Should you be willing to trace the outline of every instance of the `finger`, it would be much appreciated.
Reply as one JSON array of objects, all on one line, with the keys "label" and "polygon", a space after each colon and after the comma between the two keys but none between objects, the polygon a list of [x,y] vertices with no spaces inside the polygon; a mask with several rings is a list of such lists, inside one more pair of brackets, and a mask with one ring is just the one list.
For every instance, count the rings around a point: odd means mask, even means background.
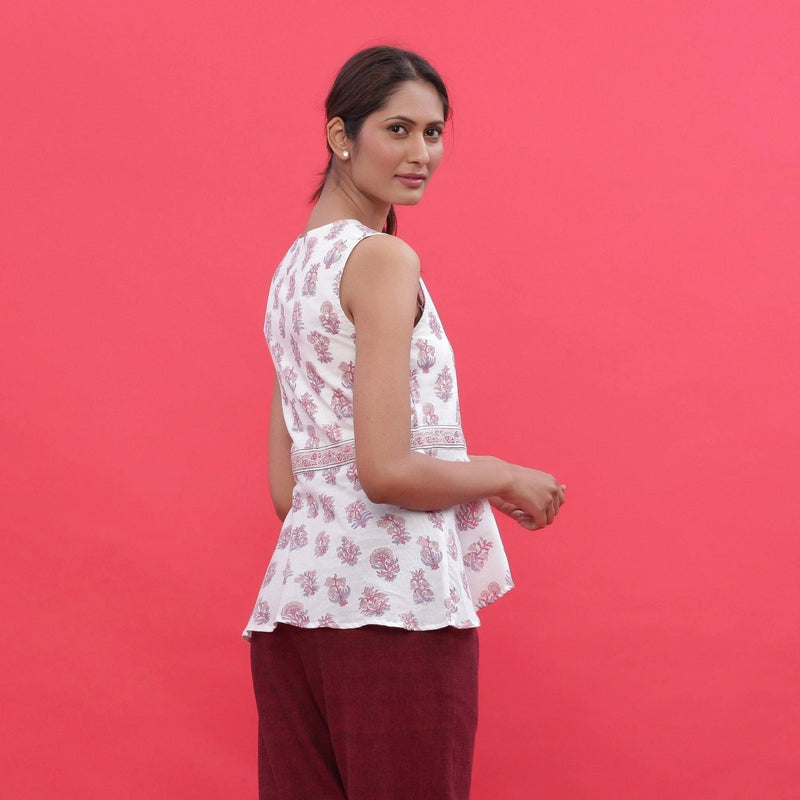
[{"label": "finger", "polygon": [[564,504],[565,500],[565,494],[567,486],[566,484],[561,484],[559,487],[559,493],[560,503]]},{"label": "finger", "polygon": [[539,527],[532,516],[528,514],[522,514],[517,520],[518,524],[523,528],[530,531],[535,530]]},{"label": "finger", "polygon": [[547,507],[546,511],[547,525],[551,524],[554,520],[555,514],[554,506],[552,504]]}]

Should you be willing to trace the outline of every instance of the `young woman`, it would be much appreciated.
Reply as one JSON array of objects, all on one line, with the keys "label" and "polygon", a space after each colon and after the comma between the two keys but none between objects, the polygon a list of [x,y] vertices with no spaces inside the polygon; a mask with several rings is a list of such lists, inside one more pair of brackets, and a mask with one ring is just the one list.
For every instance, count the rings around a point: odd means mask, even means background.
[{"label": "young woman", "polygon": [[275,369],[269,448],[270,491],[283,527],[245,634],[251,641],[252,669],[259,716],[259,785],[262,798],[377,800],[467,800],[477,713],[477,611],[513,586],[490,503],[529,530],[550,525],[564,501],[564,489],[551,475],[488,456],[468,457],[461,429],[453,354],[411,248],[395,235],[394,204],[418,204],[441,159],[449,102],[444,83],[429,63],[414,53],[378,46],[355,54],[339,72],[326,103],[329,162],[305,231],[294,241],[272,279],[264,329]]}]

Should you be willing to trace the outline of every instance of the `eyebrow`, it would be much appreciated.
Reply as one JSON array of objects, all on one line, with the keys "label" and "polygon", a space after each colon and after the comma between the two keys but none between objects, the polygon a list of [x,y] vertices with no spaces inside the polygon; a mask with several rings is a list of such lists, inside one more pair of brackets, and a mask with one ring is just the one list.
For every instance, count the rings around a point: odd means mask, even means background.
[{"label": "eyebrow", "polygon": [[[418,123],[414,120],[402,115],[394,115],[386,119],[383,121],[398,120],[414,125]],[[445,124],[443,120],[435,120],[425,124],[430,125],[443,125]]]}]

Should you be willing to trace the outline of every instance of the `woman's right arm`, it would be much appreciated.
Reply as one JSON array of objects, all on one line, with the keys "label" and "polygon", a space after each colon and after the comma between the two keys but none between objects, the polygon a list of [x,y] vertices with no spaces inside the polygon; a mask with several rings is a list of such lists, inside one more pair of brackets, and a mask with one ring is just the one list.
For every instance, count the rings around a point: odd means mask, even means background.
[{"label": "woman's right arm", "polygon": [[436,510],[479,498],[498,498],[497,502],[520,511],[538,527],[551,523],[564,499],[564,492],[552,475],[487,456],[467,462],[451,462],[410,450],[410,428],[408,368],[420,273],[417,255],[403,241],[391,236],[376,236],[363,240],[350,255],[341,281],[340,298],[343,309],[355,324],[357,345],[354,390],[354,421],[359,479],[370,500],[420,510]]}]

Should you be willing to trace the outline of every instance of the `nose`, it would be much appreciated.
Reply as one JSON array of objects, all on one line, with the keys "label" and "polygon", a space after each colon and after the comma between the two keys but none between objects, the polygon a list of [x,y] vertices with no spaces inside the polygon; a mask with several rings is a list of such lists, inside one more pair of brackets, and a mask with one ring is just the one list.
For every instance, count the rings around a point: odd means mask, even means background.
[{"label": "nose", "polygon": [[430,153],[424,135],[420,134],[419,136],[410,137],[410,143],[408,157],[410,162],[422,165],[427,164],[430,160]]}]

